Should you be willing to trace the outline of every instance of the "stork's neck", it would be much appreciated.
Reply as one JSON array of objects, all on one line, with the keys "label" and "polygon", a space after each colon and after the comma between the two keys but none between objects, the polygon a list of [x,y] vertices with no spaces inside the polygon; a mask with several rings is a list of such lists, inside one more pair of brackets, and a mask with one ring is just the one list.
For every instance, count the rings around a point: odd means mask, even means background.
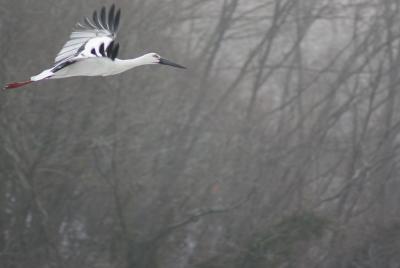
[{"label": "stork's neck", "polygon": [[138,58],[122,60],[123,59],[115,59],[115,62],[118,67],[118,73],[126,71],[135,67],[148,64],[143,57],[138,57]]}]

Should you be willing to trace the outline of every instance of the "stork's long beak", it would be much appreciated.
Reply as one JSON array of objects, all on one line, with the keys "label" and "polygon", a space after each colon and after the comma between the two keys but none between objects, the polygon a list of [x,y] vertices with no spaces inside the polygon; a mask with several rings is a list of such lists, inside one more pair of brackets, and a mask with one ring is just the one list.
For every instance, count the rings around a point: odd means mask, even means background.
[{"label": "stork's long beak", "polygon": [[160,64],[167,65],[178,68],[186,69],[186,67],[180,65],[175,63],[163,58],[160,58],[159,63]]}]

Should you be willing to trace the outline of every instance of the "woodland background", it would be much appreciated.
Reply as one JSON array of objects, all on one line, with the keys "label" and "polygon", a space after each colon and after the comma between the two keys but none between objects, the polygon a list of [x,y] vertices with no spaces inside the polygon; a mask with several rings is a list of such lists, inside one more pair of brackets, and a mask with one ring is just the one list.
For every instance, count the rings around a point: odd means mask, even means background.
[{"label": "woodland background", "polygon": [[[117,76],[92,78],[83,77],[41,82],[14,91],[2,92],[0,98],[0,268],[46,267],[207,268],[315,267],[330,268],[400,268],[400,186],[398,153],[400,144],[399,76],[400,62],[400,1],[394,0],[123,0],[115,2],[122,10],[122,22],[118,38],[121,45],[121,58],[135,57],[147,52],[155,52],[189,68],[185,70],[156,66],[142,67]],[[112,1],[1,0],[0,5],[0,81],[4,83],[27,78],[49,67],[76,22]]]}]

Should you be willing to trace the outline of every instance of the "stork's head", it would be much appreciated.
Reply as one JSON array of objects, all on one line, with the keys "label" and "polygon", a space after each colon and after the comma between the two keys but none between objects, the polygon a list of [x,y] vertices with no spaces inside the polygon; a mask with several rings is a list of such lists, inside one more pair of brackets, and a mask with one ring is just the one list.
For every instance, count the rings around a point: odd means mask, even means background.
[{"label": "stork's head", "polygon": [[186,67],[180,65],[172,62],[166,59],[162,58],[159,54],[155,53],[149,53],[142,56],[143,61],[147,64],[158,64],[167,65],[178,68],[186,69]]}]

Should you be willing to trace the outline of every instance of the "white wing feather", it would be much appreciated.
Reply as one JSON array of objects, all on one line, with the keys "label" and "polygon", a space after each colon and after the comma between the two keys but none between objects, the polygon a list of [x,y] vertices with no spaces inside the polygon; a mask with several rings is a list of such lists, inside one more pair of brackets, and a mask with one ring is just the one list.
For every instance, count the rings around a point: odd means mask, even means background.
[{"label": "white wing feather", "polygon": [[58,63],[75,57],[79,57],[79,53],[83,57],[87,57],[96,56],[89,53],[95,47],[96,52],[100,52],[98,47],[102,42],[107,46],[115,39],[119,24],[120,14],[120,10],[114,13],[116,6],[112,5],[107,15],[105,7],[103,7],[100,12],[100,16],[97,15],[97,11],[94,11],[92,21],[85,17],[84,24],[78,23],[75,30],[71,33],[68,41],[64,45],[55,58],[55,62]]}]

